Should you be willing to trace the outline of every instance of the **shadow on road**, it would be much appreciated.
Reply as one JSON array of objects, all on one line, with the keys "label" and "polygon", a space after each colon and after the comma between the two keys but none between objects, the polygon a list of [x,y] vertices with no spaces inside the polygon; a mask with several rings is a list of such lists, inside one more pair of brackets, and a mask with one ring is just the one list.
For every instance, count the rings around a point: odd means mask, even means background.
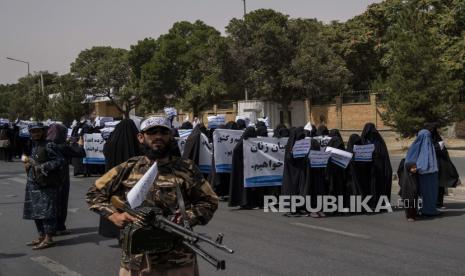
[{"label": "shadow on road", "polygon": [[91,234],[86,234],[71,238],[67,239],[59,240],[55,240],[56,246],[70,246],[80,244],[88,243],[92,243],[98,245],[102,241],[108,240],[112,240],[114,238],[106,238],[102,236],[101,236],[97,233],[89,233]]},{"label": "shadow on road", "polygon": [[82,228],[77,228],[67,229],[72,232],[70,233],[72,234],[82,234],[87,233],[96,232],[98,231],[98,227],[80,227]]},{"label": "shadow on road", "polygon": [[15,253],[11,254],[5,253],[0,253],[0,259],[8,259],[21,257],[26,255],[28,254],[20,253]]}]

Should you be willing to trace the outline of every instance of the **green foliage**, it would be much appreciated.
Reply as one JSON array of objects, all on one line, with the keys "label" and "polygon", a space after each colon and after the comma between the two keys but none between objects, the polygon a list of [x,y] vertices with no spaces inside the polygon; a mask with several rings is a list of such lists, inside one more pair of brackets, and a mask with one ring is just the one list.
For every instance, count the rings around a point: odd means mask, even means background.
[{"label": "green foliage", "polygon": [[412,136],[428,122],[437,122],[441,128],[458,119],[461,114],[458,102],[459,88],[462,84],[461,80],[454,78],[446,63],[440,58],[443,53],[441,45],[441,37],[437,28],[431,28],[431,13],[436,11],[418,4],[418,1],[406,1],[402,10],[396,22],[390,30],[389,35],[390,41],[388,45],[389,49],[386,59],[388,77],[384,81],[383,86],[388,92],[386,96],[386,112],[383,117],[400,133],[405,136]]},{"label": "green foliage", "polygon": [[113,104],[128,118],[130,110],[135,107],[136,100],[138,96],[137,90],[129,88],[131,77],[131,73],[126,50],[108,47],[94,47],[82,51],[71,65],[71,71],[75,76],[81,80],[82,88],[90,95],[101,96],[108,97]]},{"label": "green foliage", "polygon": [[168,33],[159,37],[157,41],[159,48],[154,54],[152,59],[142,67],[141,80],[141,86],[143,90],[143,103],[148,110],[155,111],[166,105],[177,105],[192,110],[196,113],[213,101],[225,93],[225,85],[221,79],[222,69],[217,57],[212,55],[220,45],[221,36],[218,31],[200,21],[192,23],[183,21],[175,23]]},{"label": "green foliage", "polygon": [[49,103],[46,110],[45,117],[64,122],[65,124],[69,124],[74,120],[79,120],[83,115],[87,114],[87,106],[83,103],[85,96],[82,89],[80,87],[79,80],[70,74],[65,74],[57,77],[52,85],[48,88],[53,91],[49,98]]}]

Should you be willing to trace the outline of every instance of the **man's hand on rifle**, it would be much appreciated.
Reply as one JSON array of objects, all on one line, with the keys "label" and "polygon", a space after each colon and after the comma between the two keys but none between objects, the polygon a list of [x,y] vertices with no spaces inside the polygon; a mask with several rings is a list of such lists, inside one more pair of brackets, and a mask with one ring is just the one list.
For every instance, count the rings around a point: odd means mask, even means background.
[{"label": "man's hand on rifle", "polygon": [[117,226],[121,228],[122,228],[128,223],[135,222],[139,221],[136,218],[130,215],[126,212],[121,213],[117,212],[114,213],[108,217],[109,220]]},{"label": "man's hand on rifle", "polygon": [[[172,219],[172,222],[177,223],[175,224],[183,225],[183,218],[180,210],[177,210]],[[190,226],[194,226],[195,224],[195,217],[193,212],[189,210],[186,210],[187,220]]]}]

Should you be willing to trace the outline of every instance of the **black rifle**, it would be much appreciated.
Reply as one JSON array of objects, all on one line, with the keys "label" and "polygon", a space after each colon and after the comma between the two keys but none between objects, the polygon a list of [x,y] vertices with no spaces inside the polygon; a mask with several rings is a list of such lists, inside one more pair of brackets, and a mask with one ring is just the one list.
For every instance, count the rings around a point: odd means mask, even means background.
[{"label": "black rifle", "polygon": [[211,245],[216,248],[231,254],[235,252],[233,250],[222,244],[224,234],[220,233],[215,241],[209,238],[184,227],[173,222],[164,217],[160,211],[156,208],[148,207],[143,207],[139,210],[135,210],[131,208],[119,198],[112,195],[111,202],[112,205],[121,211],[126,212],[138,220],[137,224],[144,226],[149,226],[154,228],[157,230],[161,230],[174,236],[180,239],[184,245],[188,247],[201,257],[214,266],[219,270],[225,270],[225,260],[219,260],[201,248],[197,243],[201,241]]}]

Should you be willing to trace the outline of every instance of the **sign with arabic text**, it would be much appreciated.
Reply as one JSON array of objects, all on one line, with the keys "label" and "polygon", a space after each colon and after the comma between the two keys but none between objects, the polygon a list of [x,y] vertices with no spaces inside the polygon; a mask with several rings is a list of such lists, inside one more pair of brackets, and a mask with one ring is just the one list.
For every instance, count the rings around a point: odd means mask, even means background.
[{"label": "sign with arabic text", "polygon": [[258,138],[250,138],[243,141],[244,167],[244,188],[271,186],[278,186],[282,185],[284,166],[285,147],[287,143],[287,138],[281,138],[262,137]]}]

